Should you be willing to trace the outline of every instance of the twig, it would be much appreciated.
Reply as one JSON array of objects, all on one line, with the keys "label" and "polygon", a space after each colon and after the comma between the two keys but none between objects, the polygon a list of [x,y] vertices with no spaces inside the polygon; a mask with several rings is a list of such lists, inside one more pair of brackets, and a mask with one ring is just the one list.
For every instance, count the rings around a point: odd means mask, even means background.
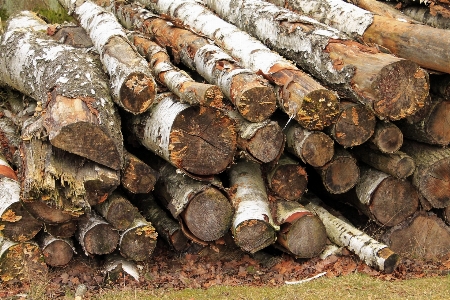
[{"label": "twig", "polygon": [[312,277],[305,279],[297,281],[285,281],[285,284],[301,284],[312,280],[323,276],[328,272],[323,272],[321,273],[320,273]]}]

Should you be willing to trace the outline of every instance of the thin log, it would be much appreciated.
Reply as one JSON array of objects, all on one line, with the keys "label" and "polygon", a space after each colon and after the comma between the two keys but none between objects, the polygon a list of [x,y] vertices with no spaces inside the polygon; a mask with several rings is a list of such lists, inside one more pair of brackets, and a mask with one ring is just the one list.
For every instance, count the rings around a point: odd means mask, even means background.
[{"label": "thin log", "polygon": [[161,94],[157,97],[155,105],[151,107],[147,113],[133,116],[129,121],[131,129],[143,145],[166,160],[176,167],[190,174],[207,177],[224,171],[232,162],[236,148],[236,134],[234,122],[219,110],[209,107],[190,106],[179,102],[175,95],[170,94]]},{"label": "thin log", "polygon": [[305,199],[307,203],[305,207],[316,214],[324,224],[329,239],[334,243],[342,247],[346,247],[353,252],[363,261],[368,265],[386,273],[391,273],[395,270],[399,260],[399,255],[394,252],[386,245],[377,241],[362,231],[359,230],[352,225],[334,216],[323,207],[320,199],[313,195],[309,195]]},{"label": "thin log", "polygon": [[125,150],[124,151],[124,163],[121,174],[121,185],[128,191],[135,194],[138,193],[147,193],[153,190],[155,184],[158,177],[158,173],[147,164],[134,155]]},{"label": "thin log", "polygon": [[139,216],[139,212],[137,208],[121,193],[115,190],[105,201],[95,206],[95,210],[110,224],[116,229],[120,231],[125,230],[131,226],[135,219]]},{"label": "thin log", "polygon": [[438,208],[442,208],[450,205],[450,149],[440,147],[405,139],[404,144],[401,150],[413,158],[416,168],[412,177],[412,183],[433,207]]},{"label": "thin log", "polygon": [[414,62],[378,51],[375,47],[371,47],[349,40],[335,29],[318,22],[305,15],[300,15],[262,0],[219,0],[203,0],[206,4],[223,18],[265,42],[270,48],[290,59],[319,79],[327,85],[337,89],[353,100],[361,103],[374,112],[380,119],[397,120],[414,113],[423,102],[429,91],[429,83],[428,74]]},{"label": "thin log", "polygon": [[297,202],[293,201],[277,200],[276,203],[276,223],[280,226],[280,230],[277,235],[277,243],[289,252],[299,258],[311,258],[319,255],[324,249],[327,242],[327,235],[325,227],[318,217],[304,207],[304,206]]},{"label": "thin log", "polygon": [[111,94],[116,104],[127,111],[136,114],[144,112],[151,106],[156,94],[156,84],[150,69],[145,59],[139,55],[128,39],[125,31],[113,14],[108,12],[103,8],[88,0],[84,1],[60,0],[61,5],[73,16],[74,16],[89,35],[110,78]]},{"label": "thin log", "polygon": [[[120,127],[120,120],[111,98],[106,76],[103,71],[97,58],[82,49],[60,44],[45,35],[48,25],[31,12],[23,12],[10,20],[5,37],[2,41],[0,54],[0,80],[28,96],[38,101],[39,114],[43,116],[45,128],[50,142],[53,146],[84,157],[116,170],[121,169],[123,142]],[[28,69],[33,65],[33,73]]]},{"label": "thin log", "polygon": [[282,155],[275,166],[271,170],[267,172],[267,180],[269,189],[279,197],[289,201],[299,200],[307,188],[308,180],[307,173],[304,167],[299,164],[299,162],[286,155]]},{"label": "thin log", "polygon": [[158,1],[140,0],[139,2],[160,14],[166,15],[173,19],[213,40],[218,45],[240,61],[243,65],[253,71],[261,73],[277,87],[278,105],[282,110],[297,121],[304,127],[311,130],[321,130],[334,122],[339,105],[339,101],[335,93],[325,88],[310,76],[300,70],[292,63],[288,61],[245,32],[240,30],[236,26],[229,24],[194,0],[179,0],[175,1],[163,0]]},{"label": "thin log", "polygon": [[37,238],[37,242],[43,254],[44,260],[47,265],[54,267],[59,267],[67,265],[71,260],[76,252],[73,243],[72,239],[65,239],[53,237],[51,234],[41,233]]},{"label": "thin log", "polygon": [[374,132],[368,141],[370,145],[377,149],[383,153],[394,153],[399,150],[403,143],[403,134],[401,130],[394,123],[388,122],[377,121]]},{"label": "thin log", "polygon": [[74,236],[77,229],[78,223],[77,225],[77,220],[71,220],[65,223],[56,224],[52,224],[44,223],[44,232],[45,232],[57,238],[66,239],[71,237]]},{"label": "thin log", "polygon": [[124,258],[129,259],[135,261],[143,261],[151,257],[156,246],[158,234],[152,224],[144,219],[142,216],[137,216],[131,225],[124,231],[120,233],[119,246],[119,250],[121,254]]},{"label": "thin log", "polygon": [[329,135],[339,144],[345,148],[361,145],[369,139],[374,134],[376,123],[376,118],[372,111],[361,104],[352,102],[341,101],[340,109],[340,113],[337,121],[326,129]]},{"label": "thin log", "polygon": [[254,162],[244,160],[240,160],[233,164],[228,172],[228,176],[230,180],[230,191],[232,203],[235,209],[235,213],[231,229],[235,243],[243,250],[252,253],[256,252],[274,243],[276,239],[276,230],[280,229],[274,222],[269,207],[269,202],[264,182],[261,171],[260,165]]}]

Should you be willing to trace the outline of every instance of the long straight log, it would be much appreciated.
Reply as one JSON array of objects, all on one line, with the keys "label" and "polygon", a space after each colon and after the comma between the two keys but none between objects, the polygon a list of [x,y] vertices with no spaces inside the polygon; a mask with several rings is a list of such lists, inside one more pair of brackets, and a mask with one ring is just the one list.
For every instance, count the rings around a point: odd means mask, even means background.
[{"label": "long straight log", "polygon": [[[61,44],[49,38],[45,34],[48,25],[31,12],[23,12],[14,18],[10,19],[8,27],[0,46],[0,80],[14,88],[38,101],[39,114],[43,116],[44,124],[50,143],[56,147],[87,158],[101,164],[117,170],[121,168],[123,143],[120,127],[120,120],[110,96],[107,79],[97,58],[82,49]],[[33,65],[33,73],[29,70]]]},{"label": "long straight log", "polygon": [[450,29],[450,16],[445,17],[440,14],[433,14],[430,9],[431,8],[419,6],[409,6],[411,7],[406,7],[401,10],[404,14],[413,19],[419,22],[432,27],[443,29]]},{"label": "long straight log", "polygon": [[310,76],[300,70],[292,63],[288,61],[245,32],[240,30],[236,26],[229,24],[194,0],[179,0],[175,1],[163,0],[156,1],[140,0],[139,2],[160,14],[164,14],[183,23],[184,27],[189,27],[213,40],[233,57],[237,58],[246,67],[261,74],[277,86],[278,100],[278,106],[291,117],[297,121],[304,127],[311,130],[321,130],[334,122],[339,105],[339,100],[333,92],[325,88]]},{"label": "long straight log", "polygon": [[121,171],[121,185],[128,191],[132,193],[147,193],[153,190],[155,184],[159,174],[153,169],[144,162],[134,155],[125,150],[124,151],[124,163],[123,167]]},{"label": "long straight log", "polygon": [[399,150],[403,143],[403,134],[401,130],[394,123],[388,122],[377,121],[374,132],[368,141],[369,144],[383,153],[394,153]]},{"label": "long straight log", "polygon": [[111,94],[117,105],[129,112],[136,114],[144,112],[151,106],[156,94],[156,84],[150,69],[145,59],[139,55],[128,39],[124,30],[113,14],[109,13],[103,8],[88,0],[84,1],[60,0],[61,5],[72,15],[74,16],[89,35],[110,78]]},{"label": "long straight log", "polygon": [[37,242],[43,254],[45,263],[50,266],[55,267],[59,267],[67,265],[71,260],[76,252],[73,243],[72,239],[65,239],[53,237],[51,234],[42,233],[37,237]]},{"label": "long straight log", "polygon": [[345,1],[355,5],[363,9],[373,13],[374,15],[378,15],[396,19],[400,21],[412,23],[421,23],[409,17],[394,6],[397,3],[389,3],[384,1],[370,0],[347,0]]},{"label": "long straight log", "polygon": [[306,204],[305,207],[316,214],[324,224],[328,236],[331,241],[341,247],[346,247],[355,254],[368,265],[386,273],[392,273],[395,269],[399,261],[399,255],[394,252],[386,245],[375,240],[368,235],[354,227],[354,226],[334,216],[323,207],[320,199],[313,195],[310,194],[304,198]]}]

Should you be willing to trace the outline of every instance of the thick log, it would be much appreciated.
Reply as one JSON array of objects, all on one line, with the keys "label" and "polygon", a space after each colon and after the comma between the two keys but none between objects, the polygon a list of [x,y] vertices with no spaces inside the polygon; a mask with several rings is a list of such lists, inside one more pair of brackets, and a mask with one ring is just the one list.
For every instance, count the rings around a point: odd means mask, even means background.
[{"label": "thick log", "polygon": [[358,160],[367,164],[376,169],[400,179],[404,179],[410,176],[414,173],[415,167],[415,162],[410,156],[405,153],[401,151],[397,151],[393,153],[384,153],[368,145],[362,145],[357,147],[356,147],[349,150]]},{"label": "thick log", "polygon": [[48,268],[46,264],[42,253],[39,247],[36,243],[30,241],[26,242],[13,242],[0,236],[0,280],[3,282],[13,282],[13,280],[17,280],[19,282],[29,282],[39,276],[44,276],[47,274]]},{"label": "thick log", "polygon": [[41,233],[37,238],[37,242],[43,254],[44,260],[47,265],[54,267],[59,267],[67,265],[71,260],[76,252],[73,243],[72,239],[65,239],[53,237],[52,235],[45,233]]},{"label": "thick log", "polygon": [[219,182],[215,185],[211,185],[185,176],[172,166],[166,163],[159,171],[161,175],[155,187],[154,194],[161,203],[165,207],[170,211],[173,217],[179,219],[180,221],[194,237],[206,242],[213,241],[219,239],[230,229],[233,216],[233,209],[226,192],[219,186]]},{"label": "thick log", "polygon": [[160,14],[164,14],[183,23],[183,25],[203,34],[240,61],[246,67],[261,74],[277,86],[278,106],[291,117],[297,121],[304,127],[311,130],[320,130],[333,123],[336,117],[339,102],[337,96],[332,92],[325,88],[310,76],[300,70],[292,63],[288,61],[245,32],[240,30],[236,26],[229,24],[194,0],[179,0],[175,1],[163,0],[156,1],[140,0],[139,2]]},{"label": "thick log", "polygon": [[276,96],[273,88],[265,79],[248,69],[243,68],[237,61],[218,47],[212,44],[205,38],[190,31],[178,27],[154,15],[138,6],[120,5],[115,11],[116,15],[127,28],[135,28],[151,36],[162,46],[169,49],[177,62],[180,61],[191,69],[195,70],[210,83],[219,86],[224,95],[231,101],[242,116],[252,122],[258,122],[266,119],[276,110]]},{"label": "thick log", "polygon": [[306,204],[305,207],[316,214],[325,226],[328,237],[332,242],[342,247],[346,247],[353,252],[363,261],[368,265],[386,273],[391,273],[395,270],[399,260],[399,255],[394,252],[386,245],[377,241],[362,231],[359,230],[352,225],[334,216],[323,207],[320,199],[313,195],[310,194],[304,198]]},{"label": "thick log", "polygon": [[327,242],[327,235],[325,227],[318,217],[308,210],[298,202],[293,201],[277,200],[276,203],[276,223],[280,226],[280,230],[277,235],[277,243],[293,255],[299,258],[311,258],[319,255],[324,249]]},{"label": "thick log", "polygon": [[112,253],[117,248],[120,236],[118,232],[114,229],[112,225],[107,222],[101,217],[93,211],[88,211],[78,220],[78,229],[76,234],[76,238],[80,244],[86,256],[93,255],[100,255]]},{"label": "thick log", "polygon": [[419,212],[404,222],[390,229],[384,233],[382,239],[392,250],[404,256],[427,260],[439,259],[447,255],[450,251],[450,228],[439,217],[432,213]]},{"label": "thick log", "polygon": [[224,0],[205,0],[204,2],[222,17],[266,43],[269,47],[295,62],[327,85],[336,88],[348,97],[365,105],[381,119],[397,120],[414,113],[424,100],[429,91],[429,85],[428,74],[416,64],[411,61],[396,57],[347,39],[335,29],[318,22],[305,15],[300,15],[262,0],[242,0],[238,1]]},{"label": "thick log", "polygon": [[30,214],[22,205],[20,198],[20,184],[13,169],[9,165],[4,157],[0,153],[0,235],[12,241],[19,242],[24,242],[32,239],[42,228],[42,223],[34,218]]},{"label": "thick log", "polygon": [[304,167],[299,164],[299,162],[284,154],[281,156],[276,165],[271,168],[267,173],[267,181],[269,189],[277,196],[288,201],[294,201],[300,199],[307,188],[308,180],[307,173]]},{"label": "thick log", "polygon": [[[101,164],[117,170],[121,168],[123,143],[120,127],[120,120],[116,109],[111,99],[106,76],[103,71],[97,58],[82,49],[61,44],[49,38],[45,34],[48,25],[31,12],[23,12],[8,22],[7,32],[2,41],[0,54],[0,80],[14,88],[38,101],[37,112],[43,116],[44,124],[50,143],[56,147],[87,158]],[[33,73],[29,70],[33,65]]]},{"label": "thick log", "polygon": [[316,172],[320,175],[323,185],[327,191],[333,194],[340,194],[346,192],[355,186],[359,179],[360,175],[359,166],[358,168],[357,162],[350,152],[342,148],[336,147],[333,158],[323,166],[315,168]]},{"label": "thick log", "polygon": [[152,223],[158,233],[158,236],[163,238],[175,251],[179,252],[183,251],[187,249],[189,240],[183,232],[181,227],[179,223],[162,208],[156,201],[152,194],[148,194],[138,197],[134,202],[136,206],[140,209],[141,213],[146,219]]},{"label": "thick log", "polygon": [[374,134],[376,123],[376,118],[372,111],[361,104],[355,103],[353,102],[341,101],[340,109],[340,113],[337,121],[326,129],[329,135],[339,144],[345,148],[361,145],[369,139]]},{"label": "thick log", "polygon": [[134,155],[125,150],[124,151],[124,163],[123,167],[121,171],[121,185],[128,191],[135,194],[138,193],[147,193],[153,190],[155,184],[158,177],[158,173],[147,164]]},{"label": "thick log", "polygon": [[[444,29],[450,29],[450,15],[446,16],[439,14],[434,13],[428,7],[418,6],[409,6],[411,7],[406,7],[401,10],[404,14],[413,19],[423,24],[437,28]],[[447,12],[448,14],[448,7]]]},{"label": "thick log", "polygon": [[110,78],[111,94],[116,104],[127,111],[136,114],[144,112],[151,106],[156,94],[156,84],[150,69],[146,61],[136,50],[128,39],[125,31],[113,14],[108,12],[103,8],[88,0],[84,1],[60,0],[59,2],[74,16],[89,35]]},{"label": "thick log", "polygon": [[243,250],[247,252],[254,253],[272,244],[276,241],[276,231],[280,228],[274,222],[269,207],[269,202],[264,182],[261,171],[260,165],[255,162],[243,160],[239,160],[236,164],[233,164],[228,172],[228,176],[230,181],[230,193],[232,203],[235,209],[235,213],[231,229],[235,243]]},{"label": "thick log", "polygon": [[119,245],[119,249],[120,253],[124,258],[129,259],[135,261],[143,261],[151,257],[156,246],[158,234],[152,224],[144,219],[145,218],[141,216],[137,216],[129,228],[124,231],[120,233]]},{"label": "thick log", "polygon": [[393,123],[389,122],[377,121],[374,132],[368,141],[371,146],[377,149],[383,153],[394,153],[399,150],[403,143],[403,134],[401,130]]},{"label": "thick log", "polygon": [[120,231],[125,230],[130,227],[136,218],[140,216],[138,209],[125,197],[118,191],[114,191],[105,201],[99,204],[94,207],[97,212],[110,224],[116,229]]},{"label": "thick log", "polygon": [[76,218],[75,220],[71,220],[65,223],[56,224],[52,224],[44,223],[44,232],[45,232],[57,238],[66,239],[71,237],[75,235],[78,226]]},{"label": "thick log", "polygon": [[171,59],[165,49],[161,47],[149,37],[144,35],[134,33],[131,38],[139,53],[145,57],[149,63],[155,78],[169,88],[169,90],[180,98],[180,102],[192,105],[199,105],[210,106],[218,108],[224,108],[223,95],[218,86],[204,83],[198,82],[191,78],[187,73],[182,71],[171,63]]},{"label": "thick log", "polygon": [[157,154],[176,167],[190,174],[207,177],[224,171],[231,164],[236,148],[236,134],[234,121],[218,110],[210,107],[191,106],[179,102],[172,93],[158,95],[156,102],[147,113],[133,116],[129,125],[139,141],[148,149]]},{"label": "thick log", "polygon": [[416,168],[412,177],[412,183],[432,206],[436,208],[442,208],[450,205],[450,149],[435,146],[409,140],[405,140],[401,150],[413,158]]}]

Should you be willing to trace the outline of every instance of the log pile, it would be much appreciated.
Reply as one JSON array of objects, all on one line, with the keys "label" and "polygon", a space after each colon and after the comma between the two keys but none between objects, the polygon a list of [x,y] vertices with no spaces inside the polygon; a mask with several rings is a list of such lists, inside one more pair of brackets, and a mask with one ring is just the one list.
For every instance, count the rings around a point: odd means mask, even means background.
[{"label": "log pile", "polygon": [[[373,37],[389,34],[379,28],[386,20],[358,7],[345,10],[347,20],[366,20],[357,28],[327,26],[339,23],[336,15],[312,15],[296,1],[256,1],[198,0],[118,1],[60,1],[62,6],[77,20],[77,24],[48,24],[33,13],[24,11],[10,18],[0,41],[0,281],[24,280],[27,270],[44,273],[47,266],[66,266],[75,254],[102,258],[112,277],[118,268],[127,269],[134,278],[138,275],[132,263],[150,259],[157,242],[179,252],[220,244],[231,244],[250,254],[272,247],[299,258],[318,257],[329,243],[348,248],[370,266],[386,273],[394,271],[402,255],[442,256],[450,252],[450,150],[450,81],[448,57],[437,67],[426,62],[427,56],[415,53],[422,60],[410,58],[417,45],[399,46],[402,51],[385,50],[385,45]],[[355,208],[385,233],[379,240],[362,231],[345,212],[333,209],[349,206]],[[420,232],[424,226],[436,228],[433,235]],[[438,47],[450,48],[450,40],[442,38]],[[420,25],[431,37],[436,33],[430,26]],[[416,30],[402,32],[414,40]],[[332,0],[312,2],[338,6]],[[408,236],[408,243],[401,243],[401,236]],[[431,246],[417,250],[421,243]]]}]

